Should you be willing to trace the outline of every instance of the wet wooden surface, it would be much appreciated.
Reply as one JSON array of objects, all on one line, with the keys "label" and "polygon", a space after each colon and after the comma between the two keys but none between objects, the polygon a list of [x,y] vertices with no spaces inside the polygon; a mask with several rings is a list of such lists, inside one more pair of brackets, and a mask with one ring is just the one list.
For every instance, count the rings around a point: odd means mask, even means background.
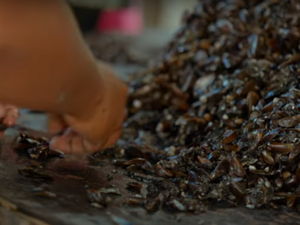
[{"label": "wet wooden surface", "polygon": [[[23,166],[28,164],[28,160],[17,157],[11,148],[11,144],[14,137],[18,134],[18,130],[10,130],[1,141],[0,156],[0,225],[13,225],[17,224],[32,225],[46,225],[44,224],[63,225],[107,225],[128,225],[132,224],[136,225],[149,224],[163,225],[172,224],[198,224],[202,225],[225,224],[300,224],[300,215],[298,212],[270,210],[266,209],[253,210],[247,209],[243,206],[230,208],[223,208],[217,207],[209,209],[204,213],[198,215],[188,214],[172,214],[162,211],[152,214],[147,213],[142,207],[127,207],[123,205],[124,198],[129,197],[129,193],[125,188],[128,181],[136,181],[124,175],[125,171],[108,164],[97,167],[90,165],[85,157],[77,157],[68,156],[63,160],[56,160],[49,164],[47,168],[48,173],[52,175],[55,180],[46,183],[24,177],[18,173],[18,169]],[[116,185],[120,190],[122,196],[113,198],[112,204],[107,208],[102,210],[91,207],[87,197],[87,187],[100,188],[109,184]],[[58,196],[52,199],[37,197],[33,195],[33,188],[41,187],[49,190]],[[113,177],[113,181],[108,181],[107,174],[109,174]],[[31,122],[24,120],[27,124]],[[142,195],[146,194],[144,189]],[[111,172],[116,169],[116,173]],[[42,120],[38,120],[42,124]]]}]

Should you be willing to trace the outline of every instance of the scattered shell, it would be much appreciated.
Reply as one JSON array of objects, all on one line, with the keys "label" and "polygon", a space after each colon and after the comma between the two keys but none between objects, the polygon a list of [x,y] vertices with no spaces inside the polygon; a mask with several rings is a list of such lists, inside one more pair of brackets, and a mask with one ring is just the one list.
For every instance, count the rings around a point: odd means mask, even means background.
[{"label": "scattered shell", "polygon": [[291,152],[294,148],[294,145],[290,143],[283,143],[275,142],[271,142],[270,144],[269,142],[269,147],[275,152],[282,154],[287,154]]}]

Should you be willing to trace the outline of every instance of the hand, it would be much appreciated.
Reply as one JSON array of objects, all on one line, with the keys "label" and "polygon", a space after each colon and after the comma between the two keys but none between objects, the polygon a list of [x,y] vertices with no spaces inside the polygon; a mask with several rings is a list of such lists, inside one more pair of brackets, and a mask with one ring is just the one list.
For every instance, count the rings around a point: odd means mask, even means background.
[{"label": "hand", "polygon": [[[0,116],[1,122],[4,126],[9,127],[14,126],[19,115],[19,111],[18,108],[12,105],[6,104],[0,104]],[[0,131],[0,138],[3,136],[4,132],[4,131],[2,128]]]},{"label": "hand", "polygon": [[[98,92],[101,93],[100,100],[93,107],[93,109],[87,109],[85,113],[87,115],[81,115],[80,117],[67,114],[59,116],[51,116],[49,130],[55,131],[59,131],[60,129],[64,129],[64,134],[56,136],[52,139],[50,144],[52,148],[58,149],[66,153],[77,154],[83,154],[92,153],[96,151],[110,147],[117,141],[122,131],[122,125],[125,118],[125,110],[127,95],[127,88],[125,84],[114,76],[114,74],[106,67],[105,72],[102,67],[103,74],[105,74],[104,79],[104,84],[102,84],[103,90]],[[85,101],[89,102],[89,98]],[[85,107],[84,105],[77,107]]]}]

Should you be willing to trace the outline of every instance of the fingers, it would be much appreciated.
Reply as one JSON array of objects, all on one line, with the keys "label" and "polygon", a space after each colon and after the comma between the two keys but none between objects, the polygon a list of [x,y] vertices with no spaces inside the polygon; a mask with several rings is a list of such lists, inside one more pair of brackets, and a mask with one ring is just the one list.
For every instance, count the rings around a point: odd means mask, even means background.
[{"label": "fingers", "polygon": [[12,126],[15,125],[16,122],[19,115],[19,111],[17,107],[11,105],[7,105],[3,108],[5,108],[5,116],[3,118],[3,123],[8,126]]},{"label": "fingers", "polygon": [[48,123],[47,128],[49,133],[54,134],[58,134],[64,131],[67,127],[67,125],[62,116],[54,114],[48,114]]},{"label": "fingers", "polygon": [[70,129],[67,129],[65,133],[64,134],[60,136],[56,136],[51,140],[50,145],[51,148],[58,149],[66,154],[74,154],[79,155],[91,153],[95,152],[101,148],[101,144],[96,145],[89,142],[80,136]]},{"label": "fingers", "polygon": [[121,130],[117,130],[109,139],[101,143],[95,144],[92,143],[88,141],[79,135],[77,134],[69,128],[65,131],[63,135],[57,136],[56,136],[51,140],[50,145],[51,148],[58,149],[66,154],[73,154],[80,155],[93,153],[100,150],[108,148],[115,144],[119,137],[121,133]]},{"label": "fingers", "polygon": [[101,143],[95,144],[91,143],[81,136],[77,134],[69,128],[65,131],[63,135],[53,137],[50,143],[50,147],[54,149],[58,149],[66,154],[74,154],[79,155],[90,154],[100,150],[106,149],[110,147],[116,143],[119,138],[121,134],[121,130],[116,131],[110,138],[105,141]]},{"label": "fingers", "polygon": [[75,134],[74,133],[71,129],[67,129],[64,133],[64,134],[60,136],[56,136],[51,140],[50,145],[51,148],[58,149],[64,152],[67,152],[70,147],[70,142],[72,138]]},{"label": "fingers", "polygon": [[114,145],[118,140],[121,134],[121,130],[117,130],[117,131],[112,134],[114,135],[111,135],[111,136],[103,147],[103,149],[106,149]]},{"label": "fingers", "polygon": [[16,122],[19,115],[19,111],[18,108],[12,105],[4,104],[0,104],[0,118],[2,119],[2,123],[9,127],[14,125]]}]

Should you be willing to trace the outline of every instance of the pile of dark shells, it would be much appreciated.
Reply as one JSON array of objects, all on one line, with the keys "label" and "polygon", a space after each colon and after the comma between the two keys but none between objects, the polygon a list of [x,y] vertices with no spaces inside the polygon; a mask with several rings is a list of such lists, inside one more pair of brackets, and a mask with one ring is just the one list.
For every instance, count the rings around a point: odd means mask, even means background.
[{"label": "pile of dark shells", "polygon": [[28,135],[24,133],[20,133],[19,135],[14,142],[12,147],[18,155],[26,157],[26,158],[42,162],[46,162],[54,158],[64,158],[64,154],[58,150],[49,148],[49,140],[43,137],[33,137]]},{"label": "pile of dark shells", "polygon": [[[232,206],[243,204],[250,209],[263,207],[278,208],[296,208],[300,211],[300,86],[300,2],[296,0],[222,0],[201,0],[193,11],[184,15],[184,24],[166,49],[164,57],[155,68],[151,68],[131,81],[128,108],[129,116],[124,125],[124,132],[116,147],[90,156],[91,163],[96,166],[106,159],[128,172],[127,174],[138,182],[128,184],[128,190],[133,192],[133,197],[124,202],[129,205],[142,205],[147,211],[152,212],[162,208],[173,211],[190,212],[202,212],[207,205],[223,202]],[[106,192],[88,190],[89,199],[95,207],[101,208],[110,202]],[[146,195],[141,194],[141,187],[146,187]]]},{"label": "pile of dark shells", "polygon": [[156,68],[151,68],[137,79],[132,80],[129,104],[129,117],[125,124],[124,132],[121,143],[132,143],[131,148],[140,149],[143,158],[123,164],[130,171],[139,171],[163,178],[152,181],[148,186],[149,192],[146,204],[161,204],[180,211],[198,211],[205,202],[223,201],[234,205],[244,204],[249,208],[270,207],[274,208],[287,207],[300,209],[300,88],[300,2],[295,0],[255,0],[251,1],[233,0],[201,0],[192,12],[184,15],[184,24],[166,50],[165,57]]}]

